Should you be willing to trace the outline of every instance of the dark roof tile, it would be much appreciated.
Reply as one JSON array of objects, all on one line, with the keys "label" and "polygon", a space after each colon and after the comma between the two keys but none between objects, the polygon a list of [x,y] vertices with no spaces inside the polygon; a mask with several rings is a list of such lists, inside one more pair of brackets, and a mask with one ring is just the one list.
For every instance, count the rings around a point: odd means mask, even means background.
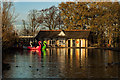
[{"label": "dark roof tile", "polygon": [[[76,39],[80,38],[80,39],[84,38],[88,38],[88,37],[90,33],[90,31],[88,30],[66,30],[62,32],[66,33],[65,34],[65,36],[63,37],[67,38],[71,39],[69,38]],[[36,37],[36,39],[50,38],[55,38],[62,37],[64,36],[58,36],[58,34],[62,31],[60,30],[41,30]]]}]

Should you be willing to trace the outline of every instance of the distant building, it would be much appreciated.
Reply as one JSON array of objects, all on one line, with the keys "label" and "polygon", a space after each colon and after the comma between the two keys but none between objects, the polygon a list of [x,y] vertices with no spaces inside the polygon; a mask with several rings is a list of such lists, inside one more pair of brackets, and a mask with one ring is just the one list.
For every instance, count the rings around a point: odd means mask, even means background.
[{"label": "distant building", "polygon": [[31,41],[29,40],[34,41],[35,36],[18,36],[19,40],[21,41],[25,41],[29,42]]},{"label": "distant building", "polygon": [[18,41],[19,43],[23,42],[24,45],[29,45],[31,40],[33,43],[38,41],[35,40],[35,36],[18,36]]},{"label": "distant building", "polygon": [[46,40],[47,41],[47,45],[49,46],[56,47],[54,46],[61,47],[88,47],[88,39],[90,32],[89,30],[40,30],[37,36],[36,37],[35,36],[36,40],[40,41],[38,40],[42,41]]}]

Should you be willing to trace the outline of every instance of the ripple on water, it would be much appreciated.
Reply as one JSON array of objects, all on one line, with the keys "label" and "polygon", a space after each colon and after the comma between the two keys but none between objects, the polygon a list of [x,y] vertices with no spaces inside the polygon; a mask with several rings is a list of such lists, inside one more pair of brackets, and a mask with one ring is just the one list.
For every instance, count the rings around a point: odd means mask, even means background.
[{"label": "ripple on water", "polygon": [[[31,54],[27,51],[23,51],[23,53],[19,52],[20,51],[15,52],[15,57],[14,54],[6,54],[6,56],[9,56],[3,61],[5,62],[9,64],[10,64],[10,70],[6,71],[3,73],[6,78],[11,78],[15,77],[22,78],[26,77],[29,78],[44,78],[51,77],[49,78],[58,77],[69,77],[67,78],[74,77],[81,77],[85,78],[90,77],[90,78],[99,77],[108,77],[106,78],[113,77],[111,78],[117,77],[115,73],[119,72],[118,71],[118,70],[114,68],[117,68],[119,65],[119,63],[115,63],[115,62],[119,62],[118,56],[119,56],[116,52],[112,51],[106,51],[102,50],[102,51],[98,49],[80,49],[79,53],[75,53],[77,52],[75,50],[71,50],[72,48],[70,50],[70,55],[67,50],[66,48],[66,51],[63,47],[63,49],[56,49],[59,51],[55,51],[51,48],[52,51],[48,51],[50,55],[42,55],[40,56],[36,54]],[[58,55],[56,57],[56,54],[60,54]],[[112,54],[115,53],[117,54]],[[85,56],[86,54],[86,58]],[[64,54],[66,55],[63,55]]]}]

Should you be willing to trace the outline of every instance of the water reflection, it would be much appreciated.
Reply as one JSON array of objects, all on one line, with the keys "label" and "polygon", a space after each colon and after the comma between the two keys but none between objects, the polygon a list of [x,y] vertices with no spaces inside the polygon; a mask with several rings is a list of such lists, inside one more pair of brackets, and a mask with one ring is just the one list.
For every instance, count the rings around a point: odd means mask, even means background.
[{"label": "water reflection", "polygon": [[20,51],[16,51],[11,54],[12,53],[8,53],[7,52],[6,57],[3,61],[6,63],[10,64],[11,68],[9,69],[11,70],[3,71],[3,77],[8,78],[56,78],[60,77],[69,78],[88,78],[92,77],[99,78],[104,77],[102,78],[118,77],[118,65],[111,65],[109,64],[119,62],[119,57],[118,52],[116,52],[108,50],[90,49],[69,48],[68,48],[48,48],[45,50],[40,51],[38,50],[29,50],[31,51],[26,50]]}]

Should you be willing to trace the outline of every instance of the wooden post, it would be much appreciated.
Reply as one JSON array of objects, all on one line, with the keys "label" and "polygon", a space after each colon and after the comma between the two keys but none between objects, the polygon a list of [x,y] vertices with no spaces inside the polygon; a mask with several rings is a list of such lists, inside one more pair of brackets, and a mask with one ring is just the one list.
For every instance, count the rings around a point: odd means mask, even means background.
[{"label": "wooden post", "polygon": [[86,38],[86,47],[88,47],[88,40]]},{"label": "wooden post", "polygon": [[68,40],[66,40],[66,47],[68,47]]},{"label": "wooden post", "polygon": [[49,45],[49,38],[47,41],[47,45]]},{"label": "wooden post", "polygon": [[52,45],[52,38],[51,40],[51,47]]},{"label": "wooden post", "polygon": [[83,47],[83,39],[81,39],[81,47]]},{"label": "wooden post", "polygon": [[59,40],[57,38],[57,46],[59,46]]},{"label": "wooden post", "polygon": [[82,47],[85,47],[85,39],[82,39]]},{"label": "wooden post", "polygon": [[74,46],[73,45],[73,41],[74,40],[70,39],[70,47]]},{"label": "wooden post", "polygon": [[85,49],[86,47],[86,37],[85,39]]}]

